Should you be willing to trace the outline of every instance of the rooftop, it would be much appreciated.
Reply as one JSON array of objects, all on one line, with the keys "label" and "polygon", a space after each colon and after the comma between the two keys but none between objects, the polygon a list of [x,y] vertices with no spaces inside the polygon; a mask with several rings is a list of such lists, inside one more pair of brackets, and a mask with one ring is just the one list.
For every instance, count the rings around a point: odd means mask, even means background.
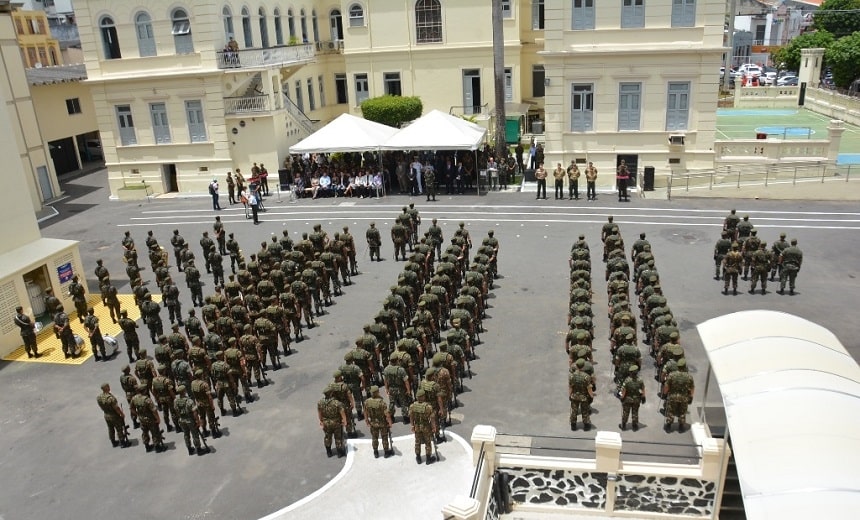
[{"label": "rooftop", "polygon": [[84,64],[75,64],[71,65],[65,65],[34,68],[29,68],[25,71],[29,85],[34,86],[73,82],[77,82],[87,79],[86,69]]}]

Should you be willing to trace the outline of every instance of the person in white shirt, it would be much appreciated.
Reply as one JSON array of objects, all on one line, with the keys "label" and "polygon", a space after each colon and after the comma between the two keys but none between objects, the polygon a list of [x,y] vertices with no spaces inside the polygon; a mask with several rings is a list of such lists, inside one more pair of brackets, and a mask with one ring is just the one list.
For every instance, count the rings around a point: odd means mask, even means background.
[{"label": "person in white shirt", "polygon": [[325,170],[320,178],[319,182],[320,188],[320,194],[324,197],[331,196],[331,189],[332,181],[327,170]]},{"label": "person in white shirt", "polygon": [[383,177],[381,172],[376,172],[372,178],[371,183],[371,188],[373,192],[376,197],[381,197],[382,193],[383,181]]},{"label": "person in white shirt", "polygon": [[410,166],[411,171],[410,175],[411,183],[411,187],[410,191],[411,195],[419,195],[423,192],[421,183],[423,166],[416,156]]}]

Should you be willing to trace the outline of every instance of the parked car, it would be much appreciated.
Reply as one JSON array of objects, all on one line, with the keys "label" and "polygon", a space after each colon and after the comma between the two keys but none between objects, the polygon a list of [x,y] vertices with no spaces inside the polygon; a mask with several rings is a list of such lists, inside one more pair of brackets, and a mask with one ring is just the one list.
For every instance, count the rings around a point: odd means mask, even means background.
[{"label": "parked car", "polygon": [[761,76],[763,73],[762,69],[758,65],[752,64],[742,64],[737,70],[740,75],[757,76]]},{"label": "parked car", "polygon": [[775,85],[777,80],[777,75],[776,70],[772,72],[765,72],[763,76],[760,78],[763,84],[768,85]]},{"label": "parked car", "polygon": [[785,76],[777,80],[777,86],[798,86],[798,76]]},{"label": "parked car", "polygon": [[89,158],[104,158],[100,140],[96,139],[88,139],[85,144],[87,155],[88,153]]}]

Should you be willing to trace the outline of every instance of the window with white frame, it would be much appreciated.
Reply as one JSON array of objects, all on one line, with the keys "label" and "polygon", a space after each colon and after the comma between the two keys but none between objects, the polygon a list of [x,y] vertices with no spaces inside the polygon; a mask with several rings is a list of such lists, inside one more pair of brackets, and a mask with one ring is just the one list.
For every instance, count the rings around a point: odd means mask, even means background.
[{"label": "window with white frame", "polygon": [[336,104],[348,104],[348,97],[347,78],[346,74],[342,73],[336,73],[334,76],[336,91]]},{"label": "window with white frame", "polygon": [[105,16],[100,19],[99,25],[102,41],[104,57],[106,60],[113,59],[119,59],[122,57],[115,23],[111,17]]},{"label": "window with white frame", "polygon": [[326,101],[325,102],[324,75],[319,75],[318,78],[319,100],[320,108],[325,107]]},{"label": "window with white frame", "polygon": [[504,70],[504,82],[505,102],[513,102],[513,81],[512,68],[507,66]]},{"label": "window with white frame", "polygon": [[269,46],[268,25],[267,20],[267,16],[264,8],[262,6],[258,10],[258,17],[259,27],[261,39],[261,46],[264,48],[268,48]]},{"label": "window with white frame", "polygon": [[593,131],[593,84],[572,84],[571,92],[572,96],[571,101],[571,131],[578,132]]},{"label": "window with white frame", "polygon": [[696,10],[696,0],[672,0],[671,27],[691,27],[695,26]]},{"label": "window with white frame", "polygon": [[288,28],[289,36],[291,40],[296,38],[295,25],[295,20],[292,8],[288,8],[287,14],[288,20]]},{"label": "window with white frame", "polygon": [[312,111],[316,109],[315,93],[312,78],[308,78],[307,81],[308,103],[309,107],[309,111]]},{"label": "window with white frame", "polygon": [[273,12],[274,23],[275,31],[276,45],[285,45],[282,23],[281,12],[279,8],[276,8]]},{"label": "window with white frame", "polygon": [[314,8],[312,11],[312,23],[313,37],[313,41],[316,42],[320,41],[319,32],[318,20],[316,11]]},{"label": "window with white frame", "polygon": [[298,108],[301,112],[304,112],[303,92],[302,83],[300,80],[295,80],[295,90],[296,96],[295,103]]},{"label": "window with white frame", "polygon": [[688,127],[690,87],[690,82],[670,82],[668,85],[667,104],[666,119],[666,131],[686,130]]},{"label": "window with white frame", "polygon": [[400,72],[392,72],[390,73],[383,73],[384,92],[386,95],[401,96],[402,94],[401,81]]},{"label": "window with white frame", "polygon": [[145,12],[138,12],[135,17],[135,27],[139,50],[139,57],[155,56],[157,52],[153,31],[151,18],[149,14]]},{"label": "window with white frame", "polygon": [[622,28],[640,28],[645,26],[644,6],[645,0],[622,0],[621,25]]},{"label": "window with white frame", "polygon": [[544,30],[545,19],[544,0],[531,0],[532,14],[532,30]]},{"label": "window with white frame", "polygon": [[166,144],[171,142],[170,128],[165,103],[150,103],[150,111],[153,128],[153,133],[156,144]]},{"label": "window with white frame", "polygon": [[367,74],[362,73],[362,74],[354,74],[356,105],[360,105],[363,101],[369,98],[369,83]]},{"label": "window with white frame", "polygon": [[232,12],[229,6],[224,6],[222,10],[222,17],[225,35],[225,41],[227,41],[235,35],[234,30]]},{"label": "window with white frame", "polygon": [[572,19],[572,30],[589,30],[595,28],[595,13],[594,4],[595,0],[573,0]]},{"label": "window with white frame", "polygon": [[348,11],[349,21],[349,27],[362,27],[365,25],[364,14],[364,10],[361,4],[355,3],[350,6]]},{"label": "window with white frame", "polygon": [[440,0],[419,0],[415,3],[416,35],[416,43],[442,43],[442,28],[441,5]]},{"label": "window with white frame", "polygon": [[502,3],[502,13],[504,19],[508,19],[513,18],[513,11],[512,0],[502,0],[501,5]]},{"label": "window with white frame", "polygon": [[247,8],[248,7],[243,7],[241,13],[244,44],[244,48],[253,48],[253,37],[251,23],[250,13]]},{"label": "window with white frame", "polygon": [[71,115],[83,113],[82,112],[80,103],[80,99],[76,97],[76,98],[65,99],[68,114]]},{"label": "window with white frame", "polygon": [[172,23],[172,33],[174,37],[175,51],[178,54],[189,54],[194,52],[194,48],[191,30],[190,20],[187,13],[184,9],[175,9],[171,15]]},{"label": "window with white frame", "polygon": [[629,130],[640,130],[642,84],[638,82],[623,82],[619,84],[618,131]]},{"label": "window with white frame", "polygon": [[117,118],[121,144],[125,146],[138,144],[137,142],[132,113],[130,105],[117,105],[116,110]]},{"label": "window with white frame", "polygon": [[207,136],[205,124],[203,116],[202,102],[198,100],[185,101],[185,107],[190,139],[191,143],[203,142],[207,142]]}]

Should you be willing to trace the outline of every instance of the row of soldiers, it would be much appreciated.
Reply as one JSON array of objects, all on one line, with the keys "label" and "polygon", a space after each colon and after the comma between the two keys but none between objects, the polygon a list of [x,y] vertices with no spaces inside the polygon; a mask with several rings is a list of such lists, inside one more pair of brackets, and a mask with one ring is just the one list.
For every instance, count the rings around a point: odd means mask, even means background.
[{"label": "row of soldiers", "polygon": [[[470,265],[467,260],[473,247],[470,235],[462,222],[443,253],[443,231],[434,218],[432,224],[420,239],[406,242],[410,249],[409,257],[402,253],[407,262],[373,322],[366,324],[353,349],[344,356],[344,364],[334,374],[334,381],[324,388],[324,397],[318,404],[318,414],[328,456],[332,456],[332,438],[339,456],[345,455],[344,428],[348,437],[356,434],[354,417],[365,420],[371,432],[374,455],[378,458],[380,438],[385,458],[394,454],[390,439],[397,406],[401,409],[404,424],[410,423],[415,436],[416,462],[421,462],[421,445],[425,447],[427,464],[434,462],[431,445],[444,441],[444,427],[450,424],[450,409],[457,406],[456,394],[462,391],[464,377],[471,377],[470,363],[475,357],[474,348],[480,341],[487,296],[497,274],[498,241],[491,230],[478,248]],[[380,398],[379,389],[384,385],[389,403]],[[407,226],[406,218],[399,216],[396,225]],[[420,216],[414,223],[420,226]],[[448,329],[443,340],[442,331]],[[362,404],[362,393],[367,399]]]},{"label": "row of soldiers", "polygon": [[[238,271],[225,283],[215,284],[214,293],[204,297],[193,294],[201,288],[189,283],[195,305],[202,304],[200,319],[191,308],[183,322],[178,312],[171,316],[171,334],[161,334],[160,306],[154,303],[143,282],[135,283],[135,296],[155,344],[154,361],[140,345],[136,323],[122,310],[120,322],[134,374],[127,364],[119,381],[125,392],[134,426],[141,428],[146,450],[163,450],[160,410],[168,431],[182,431],[190,454],[208,452],[204,439],[211,432],[214,438],[220,436],[219,420],[215,413],[215,399],[222,416],[226,415],[225,396],[234,417],[243,414],[241,386],[246,404],[254,400],[251,390],[252,376],[259,388],[269,383],[266,370],[281,368],[279,342],[284,355],[292,354],[291,341],[304,339],[301,316],[307,327],[314,327],[313,316],[323,312],[319,302],[330,302],[332,286],[339,294],[341,281],[350,285],[352,275],[358,274],[354,256],[354,243],[347,226],[331,240],[318,224],[312,233],[294,245],[286,229],[281,238],[274,237],[246,262],[240,249],[236,249]],[[99,403],[104,411],[112,443],[119,432],[113,426],[125,421],[108,397],[100,397]],[[179,269],[189,275],[196,271],[193,257],[184,241],[173,240],[178,248]],[[133,240],[127,232],[123,242],[126,260],[140,274]],[[163,251],[150,231],[147,241],[150,253]],[[153,261],[161,269],[164,257]],[[169,275],[163,278],[165,287],[171,284]],[[116,442],[125,443],[127,432]]]},{"label": "row of soldiers", "polygon": [[742,274],[743,280],[751,280],[749,293],[754,294],[758,283],[761,282],[761,294],[766,294],[767,280],[774,281],[778,278],[780,283],[779,293],[784,295],[785,285],[789,285],[790,294],[794,294],[796,278],[802,263],[802,252],[797,246],[797,240],[793,238],[789,244],[783,231],[768,251],[767,244],[757,236],[757,231],[746,214],[741,219],[733,208],[724,220],[721,238],[716,242],[714,250],[715,270],[715,279],[724,281],[723,295],[728,293],[731,284],[733,295],[737,294],[738,277]]}]

